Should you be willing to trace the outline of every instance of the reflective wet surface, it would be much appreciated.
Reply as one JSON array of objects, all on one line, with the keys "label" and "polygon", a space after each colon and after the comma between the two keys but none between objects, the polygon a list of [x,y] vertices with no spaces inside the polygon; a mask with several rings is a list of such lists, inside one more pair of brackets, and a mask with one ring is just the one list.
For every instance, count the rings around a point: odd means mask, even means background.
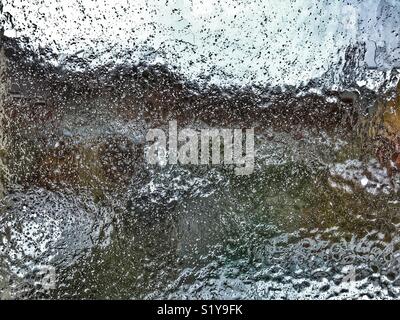
[{"label": "reflective wet surface", "polygon": [[[400,143],[400,113],[398,3],[394,1],[349,1],[348,5],[324,3],[312,7],[310,1],[275,2],[268,11],[263,3],[241,1],[232,8],[226,0],[206,6],[198,1],[147,2],[99,4],[95,1],[76,1],[45,6],[41,1],[8,1],[1,7],[2,29],[0,60],[0,299],[54,298],[167,299],[291,299],[400,298],[400,201],[399,197]],[[151,127],[166,130],[172,119],[182,128],[255,128],[255,168],[250,175],[236,176],[233,165],[151,165],[145,160],[146,134]]]},{"label": "reflective wet surface", "polygon": [[[360,161],[344,140],[309,135],[299,140],[286,133],[268,133],[268,142],[259,135],[255,173],[240,178],[227,168],[187,167],[146,168],[149,180],[126,185],[120,192],[109,190],[100,197],[83,191],[54,191],[33,187],[10,190],[2,201],[1,215],[2,253],[6,267],[3,295],[19,297],[86,298],[359,298],[397,297],[399,284],[398,235],[400,205],[393,181],[374,160]],[[34,268],[49,264],[56,269],[56,288],[44,290],[29,281],[28,275]]]}]

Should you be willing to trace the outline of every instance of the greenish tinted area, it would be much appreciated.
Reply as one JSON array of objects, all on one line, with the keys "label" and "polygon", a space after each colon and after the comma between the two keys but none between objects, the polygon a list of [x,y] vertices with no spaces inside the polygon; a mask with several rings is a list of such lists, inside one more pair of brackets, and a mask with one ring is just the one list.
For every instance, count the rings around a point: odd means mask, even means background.
[{"label": "greenish tinted area", "polygon": [[[299,162],[288,162],[280,165],[269,165],[258,169],[252,176],[238,177],[226,172],[222,183],[214,186],[215,192],[207,196],[190,197],[182,200],[173,208],[164,213],[163,218],[152,221],[147,217],[131,212],[115,231],[110,247],[93,249],[88,257],[81,258],[78,263],[62,271],[59,280],[61,284],[53,293],[54,297],[97,298],[206,297],[278,298],[283,291],[291,297],[302,294],[303,286],[310,287],[312,280],[319,281],[321,288],[327,285],[320,279],[340,283],[341,268],[349,265],[358,267],[363,261],[365,253],[373,256],[356,277],[367,278],[378,270],[383,274],[390,271],[391,265],[373,254],[384,248],[397,236],[397,226],[400,221],[399,205],[388,203],[394,196],[373,196],[360,189],[350,193],[333,188],[328,184],[329,174],[326,169],[312,169],[306,164]],[[269,290],[277,283],[283,286],[286,282],[291,282],[289,291],[283,287],[276,292]],[[262,281],[265,291],[254,290]],[[364,246],[368,249],[366,253],[356,249]],[[332,288],[332,297],[336,294]],[[315,275],[319,271],[324,273]]]}]

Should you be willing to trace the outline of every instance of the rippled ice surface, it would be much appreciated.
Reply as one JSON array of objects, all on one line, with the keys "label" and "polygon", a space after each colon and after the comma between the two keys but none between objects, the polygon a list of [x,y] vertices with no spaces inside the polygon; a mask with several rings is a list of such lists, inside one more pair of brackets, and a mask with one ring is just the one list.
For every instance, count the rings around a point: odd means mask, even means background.
[{"label": "rippled ice surface", "polygon": [[[341,85],[348,75],[342,73],[342,69],[346,67],[346,49],[350,46],[361,45],[365,53],[358,66],[360,74],[365,64],[370,68],[389,69],[400,66],[399,35],[398,31],[400,6],[397,0],[376,0],[322,1],[317,3],[311,0],[255,1],[209,0],[140,0],[132,1],[118,0],[110,2],[91,0],[58,1],[54,2],[14,0],[5,0],[3,10],[14,17],[5,25],[5,35],[12,37],[27,37],[31,40],[27,45],[42,54],[48,62],[70,69],[85,70],[103,65],[126,65],[145,60],[152,63],[164,63],[177,69],[189,79],[204,83],[228,86],[232,85],[243,86],[250,84],[273,85],[298,85],[323,76],[329,85]],[[370,76],[357,79],[374,87],[380,79]]]},{"label": "rippled ice surface", "polygon": [[[58,193],[36,188],[14,190],[1,202],[1,251],[4,267],[3,296],[70,298],[276,298],[360,298],[399,297],[399,207],[398,196],[384,169],[372,160],[362,162],[355,152],[346,150],[349,145],[342,139],[308,133],[301,139],[289,133],[269,132],[256,138],[257,151],[259,155],[253,176],[237,177],[227,168],[209,168],[183,167],[147,168],[150,177],[145,184],[131,185],[120,192],[112,192],[100,201],[89,194],[68,192]],[[26,276],[41,265],[50,265],[56,268],[57,287],[46,291]]]},{"label": "rippled ice surface", "polygon": [[[315,110],[337,104],[336,114],[351,112],[349,103],[357,100],[357,113],[366,113],[373,104],[370,100],[394,87],[398,75],[393,68],[399,67],[399,2],[394,0],[333,2],[295,1],[225,1],[115,1],[102,4],[98,1],[5,1],[0,5],[1,21],[9,46],[17,45],[8,75],[3,59],[0,64],[0,83],[1,121],[6,114],[18,135],[12,135],[1,122],[1,172],[8,170],[7,184],[1,185],[0,217],[0,298],[184,298],[261,299],[308,298],[400,298],[400,224],[399,177],[391,174],[377,161],[374,153],[361,148],[354,131],[337,122],[335,130],[324,130],[322,124],[333,119],[315,117]],[[135,151],[152,121],[156,124],[165,104],[190,124],[197,125],[196,116],[215,115],[220,100],[235,112],[227,121],[249,117],[257,127],[255,172],[249,176],[236,176],[228,166],[176,166],[156,167],[132,164]],[[230,100],[229,88],[255,95],[258,109],[238,108],[243,100]],[[273,102],[284,110],[283,114],[298,124],[309,121],[311,125],[298,128],[281,120],[274,103],[263,103],[263,89],[276,91]],[[183,77],[164,79],[165,73],[152,73],[152,65]],[[270,111],[279,125],[263,125],[261,117]],[[6,112],[2,100],[8,94],[18,101]],[[300,107],[311,107],[307,118],[293,102],[305,98]],[[197,99],[203,87],[216,89],[208,96]],[[133,80],[120,73],[118,68],[132,70]],[[186,83],[197,89],[184,98]],[[49,288],[42,278],[50,275],[52,282]],[[3,161],[8,151],[13,157],[9,163]],[[30,176],[39,162],[40,174]],[[36,104],[23,103],[24,94]],[[51,77],[39,73],[50,69]],[[179,101],[186,107],[181,115]]]}]

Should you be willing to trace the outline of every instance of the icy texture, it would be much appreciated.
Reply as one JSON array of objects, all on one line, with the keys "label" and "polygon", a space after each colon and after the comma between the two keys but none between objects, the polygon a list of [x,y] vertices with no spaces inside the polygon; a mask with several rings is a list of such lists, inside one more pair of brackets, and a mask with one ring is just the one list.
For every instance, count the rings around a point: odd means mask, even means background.
[{"label": "icy texture", "polygon": [[[0,298],[259,298],[400,298],[399,234],[400,228],[399,178],[357,139],[357,117],[374,109],[376,100],[388,98],[398,81],[400,2],[395,0],[339,1],[285,0],[281,1],[176,0],[98,1],[32,1],[6,0],[0,4],[6,40],[0,51],[0,192]],[[256,127],[256,156],[255,171],[251,176],[237,177],[230,166],[150,166],[143,160],[146,131],[152,127],[164,128],[170,119],[178,119],[181,125],[193,128],[224,127],[237,128]],[[54,288],[44,289],[38,285],[37,270],[44,266],[54,268],[56,279]]]},{"label": "icy texture", "polygon": [[365,67],[387,69],[400,66],[399,31],[400,4],[396,0],[340,1],[324,1],[316,3],[312,0],[256,1],[173,0],[169,1],[148,0],[128,1],[122,0],[107,2],[93,1],[35,1],[6,0],[3,11],[13,15],[12,23],[6,24],[5,35],[15,37],[28,37],[34,50],[43,49],[48,61],[71,68],[83,70],[89,66],[131,64],[142,60],[174,66],[189,79],[209,83],[241,86],[251,84],[296,85],[329,74],[329,85],[340,85],[343,80],[347,49],[354,46],[362,48],[358,69]]}]

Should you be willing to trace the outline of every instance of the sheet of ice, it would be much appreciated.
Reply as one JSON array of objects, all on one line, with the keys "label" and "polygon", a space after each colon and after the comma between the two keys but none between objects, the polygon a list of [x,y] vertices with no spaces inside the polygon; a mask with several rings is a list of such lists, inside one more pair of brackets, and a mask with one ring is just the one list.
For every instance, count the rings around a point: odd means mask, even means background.
[{"label": "sheet of ice", "polygon": [[112,1],[76,0],[43,1],[5,0],[3,11],[13,15],[14,29],[10,23],[6,24],[5,32],[7,36],[28,36],[35,47],[50,47],[59,57],[53,57],[53,63],[68,65],[67,58],[73,55],[91,62],[92,66],[105,63],[118,64],[137,61],[145,56],[148,61],[159,62],[178,67],[183,74],[189,78],[211,83],[244,85],[252,83],[283,85],[295,85],[321,76],[333,67],[333,81],[340,81],[340,75],[335,68],[341,68],[345,60],[345,49],[359,42],[366,43],[365,61],[370,67],[389,68],[400,65],[400,41],[398,29],[400,14],[400,3],[395,0],[340,1],[284,0],[277,1],[191,0],[116,0]]}]

